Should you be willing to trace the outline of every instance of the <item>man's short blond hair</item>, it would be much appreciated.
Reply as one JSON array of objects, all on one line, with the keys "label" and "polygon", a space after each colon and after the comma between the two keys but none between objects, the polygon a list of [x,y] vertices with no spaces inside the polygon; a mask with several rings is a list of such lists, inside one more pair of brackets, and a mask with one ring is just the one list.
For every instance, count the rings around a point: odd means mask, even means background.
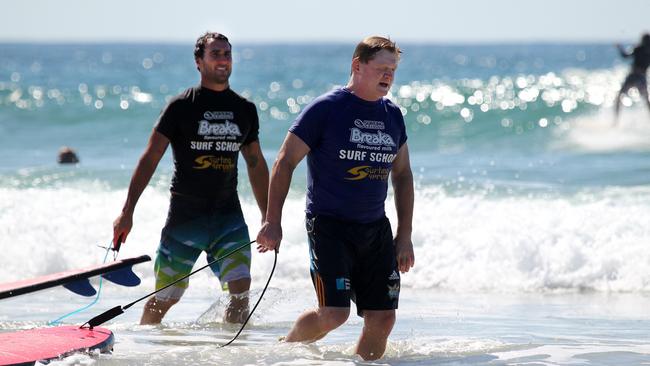
[{"label": "man's short blond hair", "polygon": [[352,57],[353,59],[358,58],[360,62],[367,63],[374,58],[376,54],[382,50],[386,50],[397,55],[401,54],[401,50],[396,44],[388,38],[377,36],[371,36],[362,40],[357,46]]}]

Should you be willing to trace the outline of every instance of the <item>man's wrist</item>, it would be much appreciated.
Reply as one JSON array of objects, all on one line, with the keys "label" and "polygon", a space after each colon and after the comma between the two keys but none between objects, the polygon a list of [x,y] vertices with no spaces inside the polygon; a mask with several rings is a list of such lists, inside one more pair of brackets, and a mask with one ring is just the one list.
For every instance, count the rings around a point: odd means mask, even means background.
[{"label": "man's wrist", "polygon": [[399,236],[405,236],[410,237],[412,233],[412,228],[408,227],[409,228],[402,227],[398,227],[396,231],[396,235]]},{"label": "man's wrist", "polygon": [[265,223],[267,223],[270,225],[279,225],[281,222],[281,215],[279,215],[275,213],[271,212],[270,214],[267,210],[265,217]]}]

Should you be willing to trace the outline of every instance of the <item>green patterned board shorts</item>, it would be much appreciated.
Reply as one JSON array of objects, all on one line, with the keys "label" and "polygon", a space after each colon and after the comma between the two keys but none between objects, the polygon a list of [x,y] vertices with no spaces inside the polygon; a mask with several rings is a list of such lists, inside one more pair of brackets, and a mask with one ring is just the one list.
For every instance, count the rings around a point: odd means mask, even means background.
[{"label": "green patterned board shorts", "polygon": [[[206,210],[204,206],[183,200],[172,199],[166,224],[162,231],[160,244],[158,249],[154,267],[156,282],[155,286],[157,290],[190,273],[201,252],[206,252],[207,263],[234,250],[244,244],[250,242],[248,229],[240,209],[225,213],[217,210]],[[250,245],[244,247],[228,257],[209,266],[213,272],[219,279],[224,291],[228,289],[228,282],[241,279],[250,278],[251,250]],[[156,298],[162,300],[176,300],[181,298],[189,283],[188,278],[156,294]]]}]

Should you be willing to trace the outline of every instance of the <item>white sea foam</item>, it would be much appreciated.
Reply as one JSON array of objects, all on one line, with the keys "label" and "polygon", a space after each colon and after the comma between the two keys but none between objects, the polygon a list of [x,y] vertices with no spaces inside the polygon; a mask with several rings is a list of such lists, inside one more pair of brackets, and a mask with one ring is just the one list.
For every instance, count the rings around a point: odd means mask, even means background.
[{"label": "white sea foam", "polygon": [[648,204],[650,200],[650,190],[643,188],[612,188],[593,193],[586,192],[570,197],[543,198],[524,197],[487,198],[469,195],[451,198],[441,191],[432,189],[421,192],[417,202],[414,239],[418,266],[413,275],[404,276],[404,283],[415,287],[430,288],[438,287],[457,290],[516,291],[541,291],[561,289],[592,289],[606,291],[634,291],[647,290],[650,283],[650,270],[645,264],[650,258],[645,246],[650,240]]},{"label": "white sea foam", "polygon": [[[624,291],[650,291],[650,252],[646,249],[650,239],[650,189],[644,187],[591,189],[566,196],[522,196],[492,197],[474,193],[454,197],[438,187],[426,187],[417,191],[413,238],[416,257],[416,266],[401,279],[405,287],[466,291],[513,292],[571,290]],[[7,282],[73,268],[78,268],[101,262],[105,251],[96,245],[108,245],[112,235],[112,221],[120,211],[126,190],[112,191],[90,184],[84,188],[31,189],[0,188],[0,247],[3,251],[0,274]],[[304,195],[292,191],[285,205],[283,221],[284,236],[273,285],[285,288],[309,286],[309,266],[303,215]],[[134,227],[120,254],[122,258],[144,254],[154,255],[166,215],[168,192],[148,188],[140,200],[134,218]],[[273,257],[272,253],[260,254],[255,252],[253,260],[254,286],[263,284],[271,268]],[[252,200],[244,199],[243,207],[253,240],[259,228],[260,213]],[[214,277],[206,270],[192,277],[193,289],[217,288]],[[145,286],[153,286],[152,272],[150,263],[136,266],[136,270],[143,278]],[[395,225],[395,210],[388,200],[387,213]]]},{"label": "white sea foam", "polygon": [[557,148],[572,148],[587,152],[591,152],[650,151],[650,114],[645,105],[640,105],[634,108],[622,108],[620,116],[616,119],[612,108],[601,108],[597,112],[585,115],[580,115],[564,122],[561,128],[555,130],[558,138],[552,144]]}]

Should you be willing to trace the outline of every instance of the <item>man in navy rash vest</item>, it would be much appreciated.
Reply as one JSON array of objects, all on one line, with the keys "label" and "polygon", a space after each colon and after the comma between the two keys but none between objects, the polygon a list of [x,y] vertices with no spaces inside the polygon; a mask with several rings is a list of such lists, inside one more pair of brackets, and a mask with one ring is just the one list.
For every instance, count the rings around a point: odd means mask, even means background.
[{"label": "man in navy rash vest", "polygon": [[[346,87],[334,90],[319,97],[305,108],[290,128],[272,170],[266,219],[257,237],[259,252],[278,250],[282,237],[281,214],[295,166],[307,155],[308,169],[306,224],[309,245],[311,278],[318,298],[318,307],[301,314],[285,338],[286,342],[314,342],[344,323],[350,315],[350,300],[355,302],[358,314],[364,318],[364,327],[354,352],[367,360],[379,359],[384,354],[388,337],[394,325],[400,290],[400,272],[407,272],[414,264],[414,253],[411,239],[414,193],[404,121],[399,107],[384,97],[390,90],[401,52],[394,42],[386,38],[373,36],[365,39],[357,45],[352,59],[350,80]],[[397,215],[397,232],[394,238],[384,210],[389,177],[392,181]]]},{"label": "man in navy rash vest", "polygon": [[642,35],[641,43],[631,52],[626,51],[619,43],[617,46],[622,57],[626,58],[633,57],[633,61],[631,69],[624,82],[616,98],[616,103],[615,107],[616,117],[618,118],[620,110],[621,100],[623,94],[628,92],[629,89],[633,87],[637,89],[650,110],[650,100],[648,94],[646,73],[648,68],[650,65],[650,34],[647,33]]},{"label": "man in navy rash vest", "polygon": [[[231,44],[223,34],[208,32],[197,39],[194,52],[195,62],[200,75],[200,85],[189,89],[172,99],[158,119],[145,150],[138,163],[130,183],[127,197],[121,213],[114,222],[113,244],[117,245],[118,238],[126,239],[132,227],[133,212],[140,195],[148,184],[168,145],[172,146],[174,164],[169,211],[161,236],[154,267],[157,290],[190,273],[199,255],[206,251],[208,262],[250,241],[248,229],[243,217],[237,192],[237,163],[240,150],[245,160],[252,189],[264,221],[266,208],[269,173],[258,139],[259,122],[255,105],[229,89],[229,78],[232,68]],[[251,280],[250,275],[251,249],[247,246],[227,258],[212,265],[211,269],[219,279],[224,290],[228,289],[232,295],[223,318],[228,322],[244,322],[248,313],[248,292]],[[188,278],[152,296],[145,305],[140,324],[158,324],[172,306],[179,301],[188,285]]]}]

